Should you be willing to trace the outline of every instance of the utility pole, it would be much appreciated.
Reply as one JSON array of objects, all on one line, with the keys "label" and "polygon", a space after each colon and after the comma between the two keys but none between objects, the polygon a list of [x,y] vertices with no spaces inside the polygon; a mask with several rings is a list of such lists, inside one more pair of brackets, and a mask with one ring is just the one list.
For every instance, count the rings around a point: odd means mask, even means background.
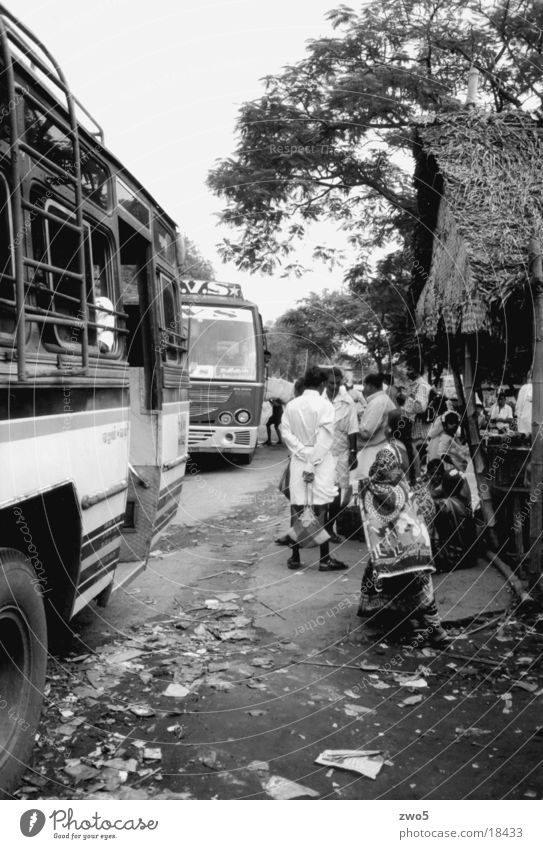
[{"label": "utility pole", "polygon": [[542,427],[543,423],[543,270],[540,237],[534,233],[529,244],[530,272],[534,310],[534,337],[532,390],[533,394],[532,407],[532,426],[530,519],[530,533],[529,588],[536,595],[541,595],[541,562],[543,519],[543,431]]}]

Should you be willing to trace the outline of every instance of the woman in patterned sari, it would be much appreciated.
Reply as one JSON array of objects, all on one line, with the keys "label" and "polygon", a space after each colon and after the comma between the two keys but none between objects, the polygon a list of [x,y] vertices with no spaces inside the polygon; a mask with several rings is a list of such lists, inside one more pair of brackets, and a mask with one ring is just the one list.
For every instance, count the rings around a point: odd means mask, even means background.
[{"label": "woman in patterned sari", "polygon": [[359,615],[377,614],[379,624],[383,623],[387,614],[395,619],[394,630],[410,631],[419,644],[423,641],[438,647],[447,646],[449,639],[441,624],[435,601],[431,574],[435,571],[427,525],[403,473],[397,455],[386,447],[380,451],[370,469],[369,478],[361,482],[360,506],[365,535],[369,551],[369,561],[363,575],[359,610]]}]

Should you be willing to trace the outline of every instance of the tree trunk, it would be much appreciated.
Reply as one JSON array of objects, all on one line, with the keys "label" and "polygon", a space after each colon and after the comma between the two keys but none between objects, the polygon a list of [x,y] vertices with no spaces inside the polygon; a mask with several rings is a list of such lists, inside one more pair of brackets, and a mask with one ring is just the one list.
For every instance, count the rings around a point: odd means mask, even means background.
[{"label": "tree trunk", "polygon": [[534,340],[532,390],[532,424],[531,479],[530,543],[529,586],[537,595],[541,595],[542,502],[543,470],[543,294],[543,275],[540,239],[534,236],[530,241],[529,250],[531,262],[531,275],[534,309]]}]

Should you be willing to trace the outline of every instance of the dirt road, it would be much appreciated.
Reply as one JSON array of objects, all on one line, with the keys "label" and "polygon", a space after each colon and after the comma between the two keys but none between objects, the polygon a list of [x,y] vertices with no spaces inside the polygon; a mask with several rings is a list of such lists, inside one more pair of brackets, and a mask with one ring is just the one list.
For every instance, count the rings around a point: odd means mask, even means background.
[{"label": "dirt road", "polygon": [[[356,614],[361,571],[367,553],[362,542],[345,542],[336,553],[350,565],[348,573],[318,573],[313,548],[304,555],[306,569],[293,573],[285,568],[287,552],[273,542],[288,527],[288,506],[275,487],[286,458],[282,448],[260,449],[251,468],[239,468],[223,463],[208,464],[186,481],[180,512],[144,575],[124,593],[115,595],[106,611],[86,612],[79,622],[79,641],[69,656],[51,665],[48,702],[32,769],[27,772],[21,795],[27,798],[278,798],[282,793],[344,799],[540,798],[543,794],[541,709],[543,681],[537,675],[543,640],[537,626],[504,612],[498,623],[469,637],[465,632],[480,623],[450,629],[457,638],[451,650],[441,652],[411,644],[400,646],[362,624]],[[379,769],[376,779],[314,763],[326,749],[359,749],[378,752],[365,761],[365,769]],[[297,789],[279,778],[304,785]]]}]

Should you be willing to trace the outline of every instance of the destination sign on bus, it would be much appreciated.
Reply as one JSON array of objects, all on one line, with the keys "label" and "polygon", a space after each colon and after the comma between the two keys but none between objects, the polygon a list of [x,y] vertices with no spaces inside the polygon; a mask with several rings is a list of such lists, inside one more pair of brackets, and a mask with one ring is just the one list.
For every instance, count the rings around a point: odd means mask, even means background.
[{"label": "destination sign on bus", "polygon": [[209,296],[216,295],[230,297],[243,298],[242,288],[239,284],[214,281],[190,280],[180,280],[181,294]]}]

